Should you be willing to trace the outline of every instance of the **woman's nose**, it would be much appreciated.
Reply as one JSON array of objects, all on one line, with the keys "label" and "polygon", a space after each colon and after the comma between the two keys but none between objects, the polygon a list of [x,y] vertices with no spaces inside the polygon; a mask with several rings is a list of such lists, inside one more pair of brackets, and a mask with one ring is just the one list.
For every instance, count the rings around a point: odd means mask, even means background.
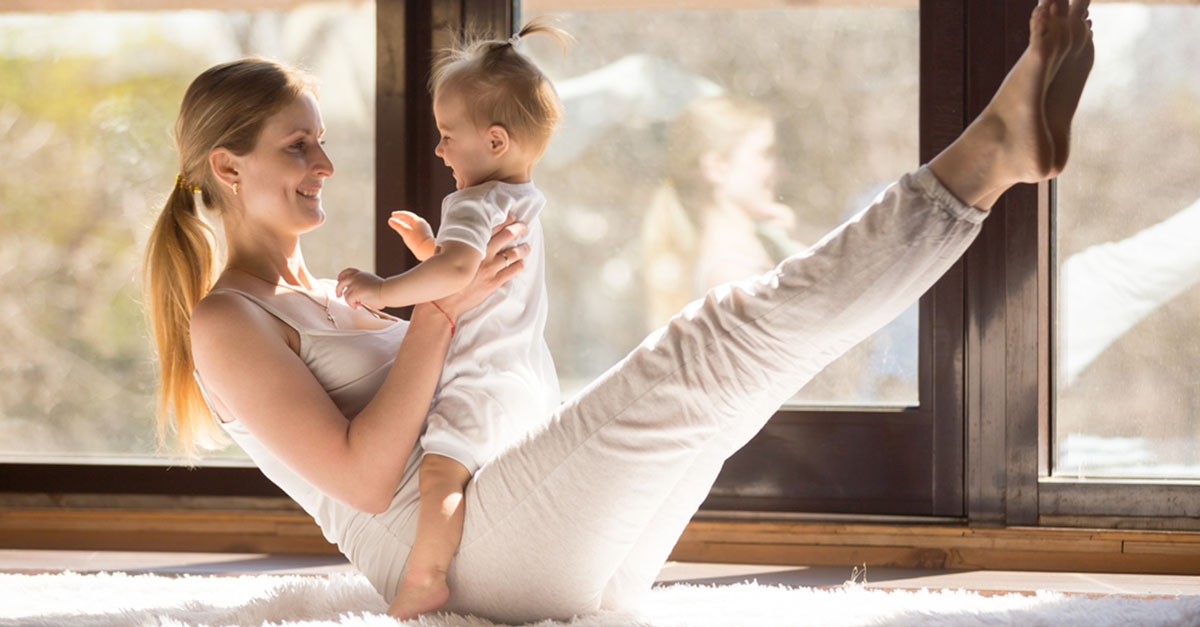
[{"label": "woman's nose", "polygon": [[323,146],[317,145],[318,155],[313,164],[314,174],[326,178],[332,176],[334,172],[334,167],[331,160],[328,155]]}]

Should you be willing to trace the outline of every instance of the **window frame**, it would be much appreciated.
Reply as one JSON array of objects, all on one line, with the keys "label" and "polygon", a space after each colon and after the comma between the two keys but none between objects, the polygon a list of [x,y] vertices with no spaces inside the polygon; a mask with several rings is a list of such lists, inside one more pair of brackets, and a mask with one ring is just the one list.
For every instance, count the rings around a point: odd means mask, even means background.
[{"label": "window frame", "polygon": [[[1034,185],[1017,185],[998,201],[978,240],[966,254],[967,346],[968,520],[973,524],[1013,526],[1017,525],[1200,529],[1200,482],[1149,480],[1081,480],[1051,476],[1053,404],[1052,368],[1054,260],[1052,243],[1056,180]],[[1026,46],[1028,17],[1036,3],[1032,0],[966,0],[963,24],[967,118],[972,120],[985,105]],[[924,12],[951,11],[944,5],[922,6]]]},{"label": "window frame", "polygon": [[[1184,482],[1070,480],[1050,477],[1051,369],[1052,220],[1055,183],[1016,186],[997,202],[976,243],[921,302],[920,406],[933,415],[957,416],[956,424],[935,431],[935,481],[930,516],[945,516],[974,525],[1031,525],[1200,528],[1200,485]],[[383,225],[392,208],[437,208],[443,195],[453,190],[453,178],[430,157],[436,139],[425,81],[431,50],[444,42],[448,26],[471,26],[503,37],[512,31],[517,3],[500,0],[377,0],[376,221],[376,270],[387,273],[401,272],[416,262]],[[920,3],[920,162],[927,162],[953,140],[982,109],[1024,47],[1029,13],[1036,0],[962,0]],[[256,468],[205,467],[188,470],[154,465],[0,463],[0,493],[187,495],[284,497]],[[783,416],[830,415],[822,410],[780,412]],[[957,445],[962,454],[943,455]]]}]

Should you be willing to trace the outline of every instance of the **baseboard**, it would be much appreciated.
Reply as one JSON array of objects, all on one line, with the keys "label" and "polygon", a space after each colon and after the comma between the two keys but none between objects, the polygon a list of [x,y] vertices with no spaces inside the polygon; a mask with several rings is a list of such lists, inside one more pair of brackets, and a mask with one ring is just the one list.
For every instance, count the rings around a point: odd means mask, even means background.
[{"label": "baseboard", "polygon": [[[918,568],[1134,573],[1200,575],[1200,532],[1030,527],[978,528],[963,525],[887,524],[694,520],[689,524],[670,557],[678,561],[796,565],[901,567]],[[321,554],[336,553],[338,548],[326,541],[311,518],[299,511],[143,510],[139,511],[47,508],[0,508],[0,549],[125,550]]]},{"label": "baseboard", "polygon": [[1187,531],[1161,531],[1032,527],[978,528],[962,525],[910,525],[796,522],[693,521],[685,530],[671,557],[680,561],[734,562],[783,565],[794,564],[833,566],[863,565],[882,567],[1130,573],[1200,575],[1200,533]]},{"label": "baseboard", "polygon": [[326,540],[312,518],[302,512],[226,511],[215,510],[197,511],[122,511],[91,509],[0,509],[0,548],[33,549],[256,553],[331,554],[338,553],[337,547]]}]

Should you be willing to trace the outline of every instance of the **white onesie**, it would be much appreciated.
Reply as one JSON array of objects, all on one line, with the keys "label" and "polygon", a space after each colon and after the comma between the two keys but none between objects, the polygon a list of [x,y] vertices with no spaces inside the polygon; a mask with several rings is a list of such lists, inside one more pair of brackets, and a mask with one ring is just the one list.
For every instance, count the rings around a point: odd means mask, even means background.
[{"label": "white onesie", "polygon": [[434,453],[455,459],[472,472],[546,420],[559,401],[558,379],[544,335],[548,307],[544,276],[545,255],[542,228],[538,216],[546,200],[531,182],[516,184],[492,181],[454,192],[443,199],[441,223],[436,240],[440,246],[448,241],[462,242],[484,253],[494,227],[504,222],[510,213],[527,226],[527,231],[511,245],[527,243],[532,247],[522,271],[478,306],[460,316],[430,410],[421,443],[425,454]]}]

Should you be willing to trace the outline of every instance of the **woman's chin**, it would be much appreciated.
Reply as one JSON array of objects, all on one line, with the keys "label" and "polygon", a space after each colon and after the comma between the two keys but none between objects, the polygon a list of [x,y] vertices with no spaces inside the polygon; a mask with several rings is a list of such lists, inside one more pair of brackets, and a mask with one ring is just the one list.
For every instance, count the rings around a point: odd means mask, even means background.
[{"label": "woman's chin", "polygon": [[323,225],[326,220],[326,214],[323,208],[318,204],[316,207],[308,211],[304,221],[301,225],[300,233],[307,233]]}]

